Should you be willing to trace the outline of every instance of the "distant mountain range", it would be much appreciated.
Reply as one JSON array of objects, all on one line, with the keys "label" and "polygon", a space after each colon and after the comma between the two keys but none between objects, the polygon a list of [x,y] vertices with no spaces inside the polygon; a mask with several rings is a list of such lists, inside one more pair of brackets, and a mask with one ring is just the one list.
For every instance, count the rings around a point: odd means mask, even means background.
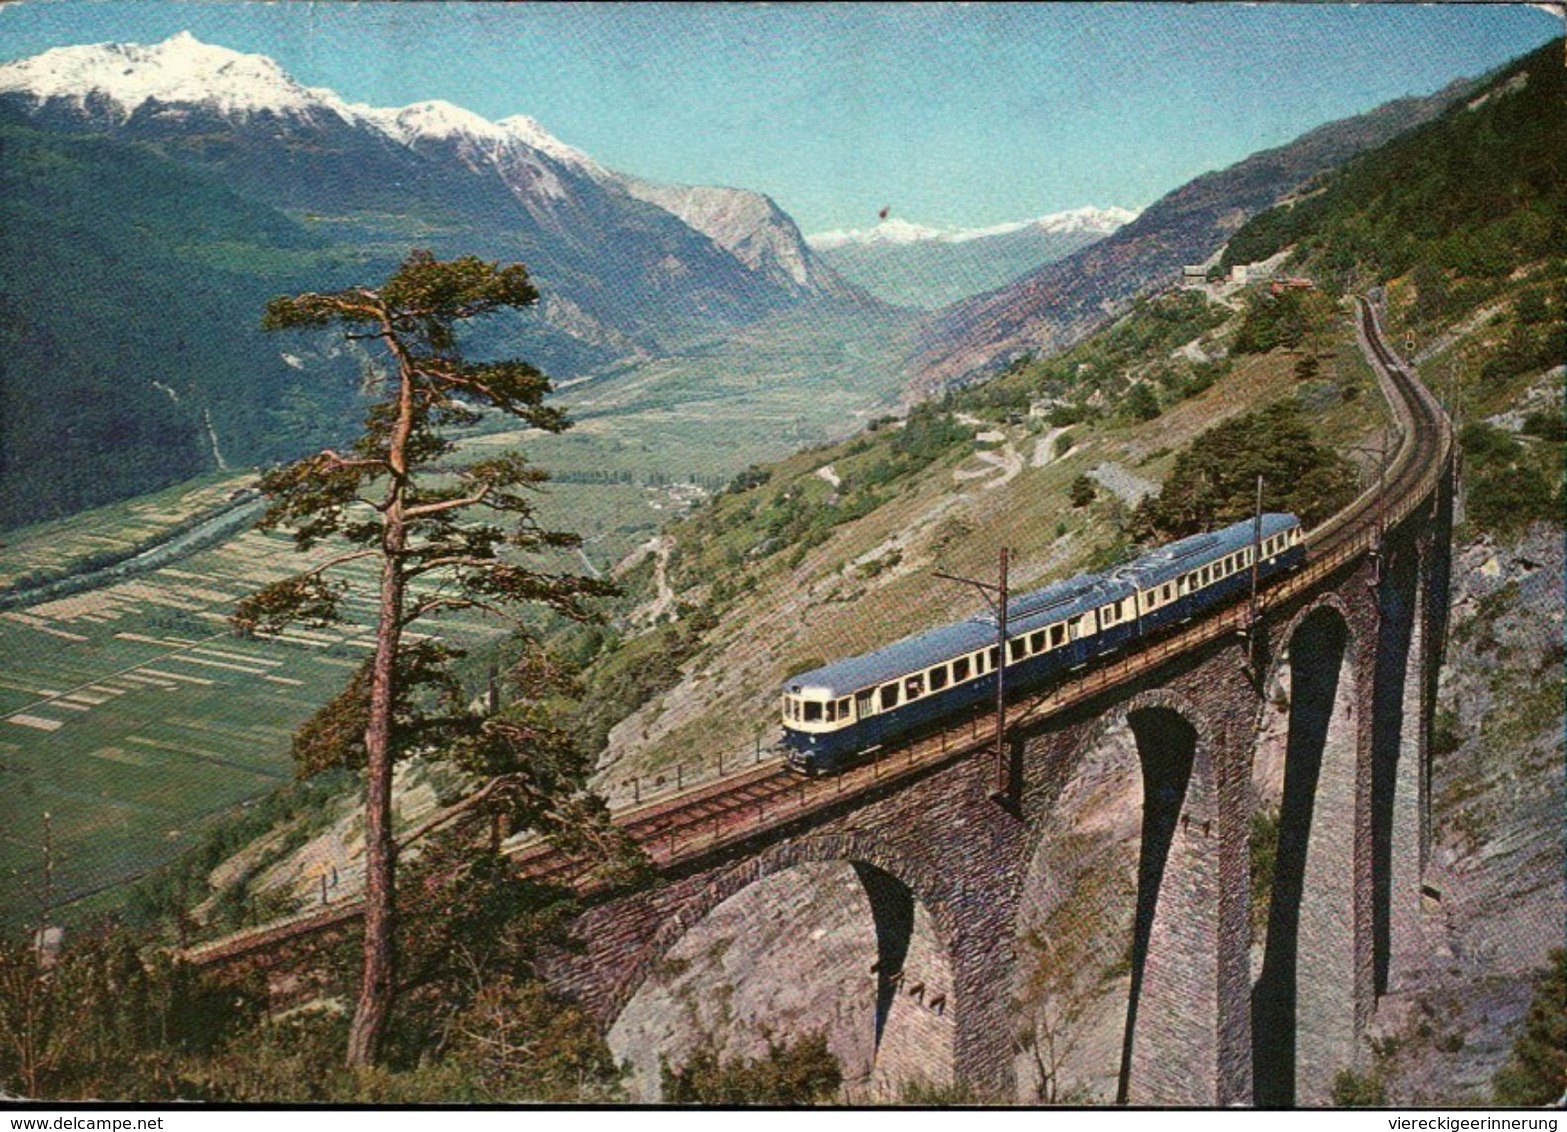
[{"label": "distant mountain range", "polygon": [[544,321],[578,346],[576,365],[657,350],[686,331],[716,322],[745,322],[803,299],[859,297],[811,254],[791,220],[767,197],[744,190],[653,185],[607,170],[524,115],[493,122],[444,101],[426,101],[393,110],[348,103],[328,89],[303,87],[270,59],[206,44],[185,32],[156,45],[102,44],[59,48],[0,68],[0,99],[36,126],[144,143],[180,163],[220,174],[225,183],[252,199],[295,213],[339,239],[380,241],[413,225],[437,252],[467,252],[522,260],[551,296]]},{"label": "distant mountain range", "polygon": [[818,257],[848,279],[887,302],[932,310],[995,288],[1037,268],[1058,260],[1110,234],[1139,215],[1129,209],[1084,207],[1024,221],[1011,222],[981,228],[939,229],[891,217],[866,230],[834,230],[807,236],[807,242]]},{"label": "distant mountain range", "polygon": [[311,375],[324,367],[350,375],[365,361],[328,342],[315,352],[264,339],[254,327],[264,300],[277,293],[374,281],[415,247],[526,263],[544,297],[536,310],[486,329],[481,348],[522,354],[558,378],[674,352],[691,341],[815,303],[860,310],[874,302],[819,260],[788,216],[767,196],[739,189],[659,185],[606,169],[523,115],[492,122],[447,102],[431,101],[390,109],[348,103],[330,90],[303,86],[265,56],[242,54],[181,34],[155,45],[109,44],[63,47],[0,67],[0,179],[0,345],[9,347],[0,384],[0,526],[56,515],[165,484],[228,460],[236,465],[294,455],[351,420],[352,382],[322,382]]},{"label": "distant mountain range", "polygon": [[1394,103],[1192,181],[1138,215],[1094,208],[994,229],[943,232],[895,220],[863,232],[822,233],[810,242],[770,197],[741,189],[660,185],[606,168],[521,114],[493,122],[444,101],[375,109],[296,82],[270,59],[211,46],[183,33],[159,44],[68,46],[0,67],[0,527],[69,512],[214,468],[291,457],[342,432],[354,413],[353,381],[321,381],[326,370],[349,378],[370,359],[324,337],[313,349],[262,336],[255,323],[268,296],[378,279],[414,247],[526,263],[545,296],[537,309],[485,328],[476,349],[524,355],[560,379],[689,351],[777,315],[830,310],[837,325],[896,304],[931,307],[958,293],[962,300],[926,314],[907,347],[911,397],[994,370],[1020,354],[1065,347],[1143,290],[1210,256],[1247,219],[1323,172],[1436,114],[1466,88]]},{"label": "distant mountain range", "polygon": [[1245,221],[1345,161],[1433,118],[1477,84],[1464,79],[1430,96],[1395,100],[1361,115],[1326,124],[1283,146],[1257,153],[1223,170],[1207,173],[1167,194],[1113,234],[1006,285],[932,313],[921,328],[918,349],[911,359],[911,395],[992,373],[1024,354],[1046,355],[1067,348],[1126,305],[1138,293],[1174,280],[1183,265],[1206,262]]}]

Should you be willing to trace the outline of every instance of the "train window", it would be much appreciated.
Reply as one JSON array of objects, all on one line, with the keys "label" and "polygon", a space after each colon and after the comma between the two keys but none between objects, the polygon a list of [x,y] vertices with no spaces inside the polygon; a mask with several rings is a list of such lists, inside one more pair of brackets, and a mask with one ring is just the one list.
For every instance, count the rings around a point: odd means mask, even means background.
[{"label": "train window", "polygon": [[999,647],[992,647],[986,652],[989,669],[994,670],[1000,665],[1000,652]]},{"label": "train window", "polygon": [[1034,653],[1038,653],[1046,650],[1046,631],[1042,629],[1033,633],[1030,638],[1030,651]]},{"label": "train window", "polygon": [[838,702],[838,717],[840,722],[848,722],[851,718],[851,713],[852,697],[843,697]]},{"label": "train window", "polygon": [[833,723],[837,722],[836,701],[828,701],[824,707],[824,722]]},{"label": "train window", "polygon": [[[1167,583],[1161,587],[1161,600],[1167,602],[1173,599],[1173,589],[1172,585]],[[1186,581],[1183,577],[1182,582]]]},{"label": "train window", "polygon": [[953,661],[951,665],[952,674],[954,682],[960,682],[968,679],[970,674],[970,659],[967,657],[962,657]]},{"label": "train window", "polygon": [[899,685],[895,682],[881,686],[879,699],[881,710],[889,710],[897,706],[899,702]]},{"label": "train window", "polygon": [[874,690],[868,689],[856,693],[858,713],[862,718],[871,715],[877,710],[875,704],[876,695]]},{"label": "train window", "polygon": [[1050,627],[1050,635],[1051,647],[1057,647],[1064,642],[1066,634],[1066,627],[1062,624],[1057,624]]},{"label": "train window", "polygon": [[823,712],[823,704],[812,701],[805,701],[803,705],[804,709],[804,722],[808,723],[821,721]]},{"label": "train window", "polygon": [[905,678],[905,700],[912,700],[924,694],[924,679],[922,675],[915,675]]},{"label": "train window", "polygon": [[1015,638],[1008,641],[1008,663],[1015,663],[1026,657],[1026,643],[1024,639],[1020,638]]},{"label": "train window", "polygon": [[929,687],[933,692],[938,691],[946,687],[948,683],[948,667],[944,664],[928,670]]},{"label": "train window", "polygon": [[783,717],[790,722],[794,719],[793,702],[790,697],[785,696],[782,702]]},{"label": "train window", "polygon": [[1115,605],[1109,605],[1101,609],[1100,623],[1107,626],[1115,623],[1117,618]]}]

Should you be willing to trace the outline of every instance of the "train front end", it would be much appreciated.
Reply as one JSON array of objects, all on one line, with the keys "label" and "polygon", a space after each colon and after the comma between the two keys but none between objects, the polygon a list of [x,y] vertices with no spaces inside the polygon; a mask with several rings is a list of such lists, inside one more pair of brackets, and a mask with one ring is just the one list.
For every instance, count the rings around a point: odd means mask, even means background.
[{"label": "train front end", "polygon": [[855,704],[853,695],[839,695],[837,688],[811,680],[813,674],[807,673],[790,681],[782,692],[782,727],[786,762],[790,769],[808,776],[834,772],[841,766],[845,757],[856,750],[859,739],[855,716]]}]

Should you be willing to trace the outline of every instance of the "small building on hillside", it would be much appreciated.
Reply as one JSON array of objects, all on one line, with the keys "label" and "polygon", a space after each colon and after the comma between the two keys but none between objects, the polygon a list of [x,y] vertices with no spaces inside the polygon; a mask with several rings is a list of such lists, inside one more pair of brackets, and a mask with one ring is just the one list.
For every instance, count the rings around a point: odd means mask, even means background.
[{"label": "small building on hillside", "polygon": [[1285,277],[1272,281],[1270,285],[1270,292],[1276,296],[1292,290],[1315,290],[1315,285],[1312,279],[1304,277]]}]

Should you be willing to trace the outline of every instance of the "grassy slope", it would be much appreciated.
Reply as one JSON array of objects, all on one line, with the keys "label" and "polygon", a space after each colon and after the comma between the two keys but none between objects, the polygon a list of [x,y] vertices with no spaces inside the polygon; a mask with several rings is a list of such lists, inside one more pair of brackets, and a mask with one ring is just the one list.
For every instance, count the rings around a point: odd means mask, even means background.
[{"label": "grassy slope", "polygon": [[[358,630],[321,634],[320,645],[233,641],[224,624],[235,597],[300,565],[282,540],[248,534],[145,576],[61,601],[0,615],[0,761],[8,788],[0,797],[0,826],[20,831],[0,845],[0,892],[17,915],[31,915],[25,894],[41,868],[42,812],[53,814],[58,894],[75,895],[140,874],[193,842],[203,824],[274,789],[291,776],[288,749],[291,731],[341,686],[364,650]],[[841,433],[884,405],[898,378],[878,357],[896,322],[783,320],[692,358],[584,386],[599,400],[579,428],[560,437],[480,432],[466,441],[473,454],[515,444],[552,471],[628,471],[632,484],[552,483],[539,498],[542,521],[585,534],[584,557],[553,562],[551,567],[608,569],[703,493],[683,481],[692,474],[723,482],[749,462],[780,456],[801,441]],[[249,475],[213,476],[60,520],[9,531],[0,550],[0,583],[147,540],[224,501]],[[495,629],[464,622],[452,630],[460,642],[494,639]],[[182,642],[195,642],[229,656],[191,653]],[[186,679],[147,676],[147,667]],[[43,724],[10,721],[17,714]]]},{"label": "grassy slope", "polygon": [[[140,874],[193,843],[205,825],[290,780],[289,739],[294,729],[345,682],[370,645],[362,625],[293,634],[288,641],[239,640],[228,635],[226,621],[235,597],[298,567],[290,542],[249,532],[160,571],[95,591],[0,615],[0,778],[6,786],[0,794],[0,869],[3,917],[32,916],[30,893],[41,885],[43,813],[52,814],[56,898],[71,899]],[[444,630],[461,644],[493,640],[497,632],[477,622],[462,620]],[[105,525],[100,537],[111,541],[117,536]]]},{"label": "grassy slope", "polygon": [[[1085,569],[1115,546],[1125,505],[1101,487],[1096,503],[1072,509],[1067,492],[1074,478],[1108,463],[1155,483],[1168,471],[1177,449],[1214,422],[1280,396],[1300,395],[1320,403],[1312,420],[1332,444],[1348,447],[1364,441],[1381,421],[1380,405],[1341,315],[1320,329],[1306,347],[1325,355],[1318,387],[1336,383],[1332,403],[1294,378],[1294,352],[1240,358],[1205,391],[1172,403],[1152,422],[1131,422],[1113,413],[1117,398],[1088,381],[1063,393],[1100,404],[1104,417],[1070,427],[1073,447],[1060,458],[1037,467],[1036,451],[1053,429],[1039,418],[979,421],[938,449],[925,467],[876,483],[896,454],[901,428],[890,424],[850,441],[799,453],[773,466],[767,483],[744,493],[727,493],[670,532],[677,546],[673,581],[680,598],[719,617],[678,687],[638,711],[615,732],[603,780],[612,794],[625,789],[632,777],[653,781],[679,763],[686,778],[714,769],[721,753],[728,763],[760,734],[767,743],[777,734],[775,690],[789,674],[824,661],[868,650],[916,631],[976,612],[973,593],[932,576],[934,570],[983,577],[994,575],[996,551],[1003,541],[1014,550],[1013,584],[1030,587]],[[1073,352],[1069,369],[1091,358],[1117,358],[1117,388],[1122,391],[1151,372],[1182,364],[1168,354],[1186,341],[1148,333],[1146,311]],[[1181,326],[1207,329],[1207,346],[1218,353],[1237,321],[1220,308],[1220,327],[1209,317]],[[1136,356],[1104,345],[1129,338],[1157,343]],[[1010,378],[1021,389],[1043,381],[1049,365]],[[1365,390],[1367,399],[1343,400],[1342,387]],[[1189,307],[1190,299],[1174,296],[1160,302]],[[974,396],[969,408],[984,413],[983,396]],[[834,518],[862,511],[860,517],[834,525]]]}]

